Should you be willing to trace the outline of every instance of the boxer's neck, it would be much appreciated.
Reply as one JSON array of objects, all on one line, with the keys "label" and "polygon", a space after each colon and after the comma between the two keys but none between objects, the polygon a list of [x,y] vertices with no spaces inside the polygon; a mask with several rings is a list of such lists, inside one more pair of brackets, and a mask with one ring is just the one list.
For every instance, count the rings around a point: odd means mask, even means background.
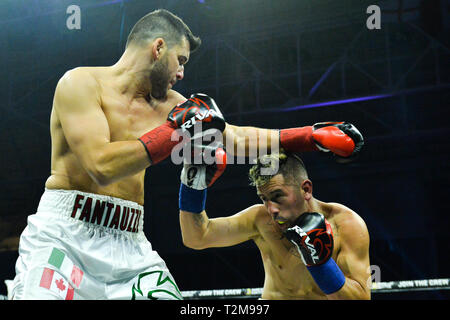
[{"label": "boxer's neck", "polygon": [[122,94],[130,96],[134,98],[142,97],[146,98],[149,97],[151,90],[151,85],[150,76],[153,60],[148,51],[138,48],[128,48],[117,62],[111,68],[112,74],[115,78],[117,82]]}]

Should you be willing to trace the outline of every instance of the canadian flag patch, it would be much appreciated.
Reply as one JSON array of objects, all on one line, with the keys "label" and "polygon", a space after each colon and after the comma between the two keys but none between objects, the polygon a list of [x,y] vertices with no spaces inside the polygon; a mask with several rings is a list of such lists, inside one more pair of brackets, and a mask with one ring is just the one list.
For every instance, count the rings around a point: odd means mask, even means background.
[{"label": "canadian flag patch", "polygon": [[40,283],[41,287],[48,289],[60,295],[63,299],[68,300],[73,300],[74,293],[74,289],[68,282],[64,280],[64,277],[54,270],[48,268],[44,268]]},{"label": "canadian flag patch", "polygon": [[56,293],[66,300],[73,300],[74,294],[74,286],[78,288],[80,285],[83,278],[83,272],[68,259],[64,253],[58,249],[54,248],[49,258],[48,263],[59,270],[57,271],[51,268],[45,268],[41,277],[40,283],[40,287],[48,289]]}]

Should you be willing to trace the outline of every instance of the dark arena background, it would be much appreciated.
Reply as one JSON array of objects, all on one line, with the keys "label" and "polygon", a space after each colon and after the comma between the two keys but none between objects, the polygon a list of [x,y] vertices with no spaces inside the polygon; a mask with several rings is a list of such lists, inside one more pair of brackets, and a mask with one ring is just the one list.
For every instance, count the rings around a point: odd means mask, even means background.
[{"label": "dark arena background", "polygon": [[[450,231],[450,2],[443,0],[392,0],[386,1],[338,0],[197,0],[96,0],[1,0],[0,5],[0,169],[0,296],[7,297],[6,280],[14,279],[19,237],[26,224],[27,216],[35,212],[50,170],[51,147],[49,121],[55,85],[67,70],[80,66],[108,66],[114,64],[123,53],[128,33],[140,17],[158,8],[165,8],[180,16],[202,40],[202,45],[185,67],[185,78],[173,88],[185,96],[198,92],[206,93],[215,99],[229,124],[277,129],[310,125],[316,122],[346,120],[358,127],[366,140],[363,152],[357,160],[348,164],[340,164],[329,154],[316,152],[302,154],[317,198],[327,202],[339,202],[353,209],[365,220],[370,234],[370,259],[374,280],[382,283],[373,290],[372,299],[450,299],[450,261],[449,257]],[[180,166],[173,165],[169,159],[147,170],[146,180],[144,231],[155,249],[166,262],[181,290],[195,298],[215,294],[204,290],[223,289],[242,289],[245,297],[263,286],[264,270],[258,249],[251,241],[232,247],[196,251],[183,246],[178,217],[178,197]],[[248,184],[248,164],[230,165],[208,193],[207,212],[210,217],[228,216],[259,202],[254,189]],[[71,5],[78,6],[81,19],[78,26],[73,23]],[[379,26],[373,23],[371,4],[380,7]]]}]

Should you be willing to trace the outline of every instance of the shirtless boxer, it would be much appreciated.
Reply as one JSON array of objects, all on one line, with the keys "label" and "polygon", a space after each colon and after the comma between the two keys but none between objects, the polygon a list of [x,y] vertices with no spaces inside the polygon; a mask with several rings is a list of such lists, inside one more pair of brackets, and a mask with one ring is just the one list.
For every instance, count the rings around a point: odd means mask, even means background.
[{"label": "shirtless boxer", "polygon": [[[250,179],[263,203],[254,205],[232,216],[209,219],[205,210],[206,192],[201,197],[199,193],[213,183],[224,170],[224,166],[185,165],[181,174],[180,203],[180,222],[184,244],[188,247],[195,249],[232,246],[252,239],[260,250],[265,272],[265,280],[261,299],[370,299],[369,278],[369,234],[363,219],[350,209],[342,204],[320,201],[313,196],[313,185],[307,174],[303,163],[296,155],[280,153],[266,156],[250,169]],[[270,165],[270,160],[279,161],[279,171],[271,175],[261,175],[261,169]],[[188,180],[186,172],[191,172]],[[214,180],[207,178],[214,176]],[[194,170],[197,174],[193,176]]]},{"label": "shirtless boxer", "polygon": [[[339,140],[355,140],[345,135],[345,128],[333,123],[322,128],[304,127],[278,131],[229,125],[225,123],[221,113],[212,99],[204,95],[194,95],[188,100],[171,88],[184,77],[184,66],[200,44],[200,39],[194,35],[181,19],[165,10],[156,10],[140,19],[129,33],[125,51],[115,65],[104,67],[81,67],[68,71],[59,81],[55,91],[50,123],[52,144],[51,171],[36,213],[29,217],[27,226],[21,236],[15,278],[9,294],[13,299],[182,299],[179,290],[165,263],[153,249],[143,232],[144,177],[146,168],[167,158],[178,141],[173,134],[189,120],[207,111],[214,111],[206,119],[205,126],[222,131],[231,143],[230,150],[243,144],[250,148],[245,138],[263,133],[268,138],[258,143],[265,145],[279,140],[292,148],[305,151],[330,150],[338,156],[350,157],[359,151],[360,139],[348,148],[341,148]],[[342,135],[336,140],[336,130]]]}]

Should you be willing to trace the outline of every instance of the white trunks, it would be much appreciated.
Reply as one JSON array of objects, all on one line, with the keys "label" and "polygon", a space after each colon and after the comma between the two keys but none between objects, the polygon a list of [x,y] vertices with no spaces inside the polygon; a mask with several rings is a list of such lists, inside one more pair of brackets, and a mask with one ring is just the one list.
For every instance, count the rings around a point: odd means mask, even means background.
[{"label": "white trunks", "polygon": [[36,214],[28,216],[28,223],[20,238],[19,257],[16,263],[16,276],[7,295],[13,299],[121,299],[182,299],[181,294],[165,263],[151,245],[143,231],[143,207],[134,202],[112,197],[70,190],[54,190],[46,189],[41,199]]}]

